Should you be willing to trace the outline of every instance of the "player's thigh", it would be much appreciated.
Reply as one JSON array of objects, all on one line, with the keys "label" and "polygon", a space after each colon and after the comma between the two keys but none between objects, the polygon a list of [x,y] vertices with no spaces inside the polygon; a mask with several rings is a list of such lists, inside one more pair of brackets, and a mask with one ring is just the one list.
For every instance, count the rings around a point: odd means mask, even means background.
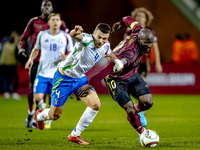
[{"label": "player's thigh", "polygon": [[36,93],[38,94],[34,94],[34,99],[35,101],[39,102],[44,98],[44,94],[42,93]]},{"label": "player's thigh", "polygon": [[88,106],[92,109],[95,110],[99,110],[101,106],[100,100],[96,92],[92,90],[90,90],[90,93],[85,97],[84,97],[79,98]]},{"label": "player's thigh", "polygon": [[108,76],[108,78],[104,80],[106,84],[107,88],[108,89],[110,94],[115,101],[122,107],[130,101],[131,101],[130,95],[128,91],[128,85],[126,80],[117,79],[110,76],[109,78]]},{"label": "player's thigh", "polygon": [[149,87],[142,77],[137,73],[135,75],[131,77],[129,81],[130,81],[129,86],[129,93],[134,97],[139,100],[140,100],[141,96],[143,97],[147,97],[143,95],[151,95],[151,91],[150,91]]},{"label": "player's thigh", "polygon": [[73,93],[74,89],[76,86],[76,81],[73,81],[73,78],[70,78],[66,76],[61,74],[57,71],[56,72],[54,75],[52,91],[51,98],[51,104],[55,107],[60,107],[64,105],[69,96]]},{"label": "player's thigh", "polygon": [[152,106],[153,105],[153,101],[152,94],[146,94],[139,96],[139,99],[143,104]]}]

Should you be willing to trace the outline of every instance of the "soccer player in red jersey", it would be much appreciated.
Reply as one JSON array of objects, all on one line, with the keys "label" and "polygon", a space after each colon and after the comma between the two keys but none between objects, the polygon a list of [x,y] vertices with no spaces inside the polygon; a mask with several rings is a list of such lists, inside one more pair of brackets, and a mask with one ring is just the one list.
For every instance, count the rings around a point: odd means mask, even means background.
[{"label": "soccer player in red jersey", "polygon": [[[24,55],[22,56],[27,57],[25,53],[25,47],[29,38],[31,39],[31,50],[32,50],[35,44],[38,33],[41,31],[49,29],[48,21],[48,17],[49,15],[53,10],[52,2],[49,0],[42,0],[41,8],[41,12],[42,12],[41,16],[38,16],[31,19],[30,20],[27,25],[25,29],[22,37],[20,43],[20,48],[18,53],[21,55]],[[34,104],[33,99],[33,86],[36,75],[39,62],[40,55],[38,55],[36,59],[35,58],[34,63],[30,71],[30,81],[29,86],[30,90],[28,94],[28,102],[29,106],[28,115],[25,123],[27,128],[28,127],[36,127],[36,124],[31,125],[31,121],[34,114],[33,105]],[[61,29],[65,31],[67,31],[68,30],[64,21],[62,21],[62,24]]]},{"label": "soccer player in red jersey", "polygon": [[[132,33],[116,46],[114,50],[114,54],[123,62],[124,66],[123,70],[121,72],[117,73],[112,70],[114,63],[110,62],[107,65],[107,66],[96,75],[91,78],[88,83],[80,88],[78,91],[79,98],[80,97],[89,92],[90,88],[93,87],[107,75],[108,75],[104,80],[112,98],[126,111],[128,120],[138,133],[139,135],[146,129],[141,125],[140,116],[137,114],[140,112],[151,108],[153,104],[152,96],[149,88],[147,84],[139,74],[137,71],[138,67],[141,63],[141,59],[144,53],[148,53],[153,45],[154,37],[152,33],[149,29],[143,28],[136,20],[129,16],[123,17],[122,21],[118,22],[113,25],[113,32],[117,31],[121,29],[126,26],[131,28]],[[138,103],[134,106],[130,96],[131,95],[137,99],[138,99]]]},{"label": "soccer player in red jersey", "polygon": [[[150,53],[144,55],[142,58],[140,66],[138,68],[138,73],[144,78],[142,79],[146,79],[147,74],[149,73],[151,69],[150,64],[151,61],[155,61],[155,68],[158,73],[160,73],[162,72],[162,68],[160,60],[160,54],[158,44],[158,39],[154,30],[151,29],[149,27],[151,23],[154,18],[154,17],[151,12],[146,9],[146,8],[141,7],[134,9],[131,13],[131,17],[132,17],[137,20],[139,24],[143,26],[145,28],[147,28],[151,30],[154,35],[154,40],[153,45],[151,49]],[[124,37],[125,37],[130,34],[131,34],[131,29],[128,27],[125,32]],[[154,55],[155,53],[155,57]]]}]

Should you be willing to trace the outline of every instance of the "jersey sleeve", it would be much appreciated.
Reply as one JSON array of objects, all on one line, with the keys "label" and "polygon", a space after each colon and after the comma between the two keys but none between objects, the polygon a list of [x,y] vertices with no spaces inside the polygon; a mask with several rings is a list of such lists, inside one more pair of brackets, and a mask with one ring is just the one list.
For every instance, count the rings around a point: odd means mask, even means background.
[{"label": "jersey sleeve", "polygon": [[33,25],[35,18],[34,18],[30,20],[27,25],[23,33],[22,37],[20,41],[20,47],[18,48],[23,49],[24,49],[27,43],[27,41],[30,35],[31,36],[33,33]]},{"label": "jersey sleeve", "polygon": [[83,38],[81,42],[86,48],[93,40],[92,35],[86,33],[82,33],[80,34],[84,37]]},{"label": "jersey sleeve", "polygon": [[133,18],[129,16],[125,16],[127,17],[123,17],[121,22],[123,26],[130,27],[132,31],[132,32],[136,32],[135,31],[143,29],[143,27]]},{"label": "jersey sleeve", "polygon": [[71,52],[73,48],[73,44],[71,36],[67,33],[65,33],[66,41],[67,45],[66,43],[66,52],[64,53],[68,53]]},{"label": "jersey sleeve", "polygon": [[97,74],[90,79],[88,83],[90,85],[94,87],[97,83],[98,83],[109,74],[112,72],[114,64],[113,62],[108,62],[107,66],[103,69]]},{"label": "jersey sleeve", "polygon": [[41,49],[41,38],[43,31],[40,31],[38,35],[37,34],[36,44],[35,42],[35,47],[33,48],[37,49]]},{"label": "jersey sleeve", "polygon": [[110,43],[108,42],[107,41],[105,47],[104,45],[105,55],[104,53],[105,57],[110,55],[112,51],[110,47]]}]

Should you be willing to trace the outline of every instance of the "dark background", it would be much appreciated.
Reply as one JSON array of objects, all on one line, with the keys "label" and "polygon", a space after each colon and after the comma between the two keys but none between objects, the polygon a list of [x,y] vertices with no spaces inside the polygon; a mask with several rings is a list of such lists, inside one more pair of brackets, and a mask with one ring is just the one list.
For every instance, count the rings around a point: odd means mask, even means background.
[{"label": "dark background", "polygon": [[[200,33],[176,7],[172,4],[170,0],[52,0],[54,11],[55,12],[61,13],[63,19],[67,25],[70,30],[73,29],[74,25],[81,25],[84,29],[85,32],[92,33],[95,27],[98,23],[103,22],[108,23],[111,27],[114,22],[120,21],[123,16],[129,15],[132,10],[137,7],[145,7],[152,12],[155,18],[151,25],[156,32],[158,38],[158,42],[160,50],[162,62],[171,62],[172,44],[175,39],[177,33],[189,33],[196,42],[200,48],[199,41],[200,37]],[[2,0],[0,7],[1,21],[0,28],[1,26],[0,38],[6,35],[9,36],[11,31],[16,30],[21,34],[24,30],[27,24],[30,19],[41,14],[40,9],[41,4],[42,0],[26,1],[25,0],[17,1],[12,0],[8,1]],[[115,34],[111,34],[111,35],[109,40],[113,49],[123,38],[124,30],[123,30]]]}]

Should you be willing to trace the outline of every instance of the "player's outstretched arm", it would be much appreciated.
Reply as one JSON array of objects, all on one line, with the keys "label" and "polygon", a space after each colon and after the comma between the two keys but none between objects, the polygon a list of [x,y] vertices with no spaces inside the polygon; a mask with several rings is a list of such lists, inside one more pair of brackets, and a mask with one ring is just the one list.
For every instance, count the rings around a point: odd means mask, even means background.
[{"label": "player's outstretched arm", "polygon": [[117,31],[121,30],[123,27],[121,23],[122,22],[118,22],[113,24],[111,33],[115,33]]},{"label": "player's outstretched arm", "polygon": [[75,40],[79,42],[82,41],[83,37],[81,34],[83,32],[83,28],[81,26],[77,25],[76,25],[72,31],[70,32],[70,36],[75,39]]},{"label": "player's outstretched arm", "polygon": [[94,75],[89,81],[88,84],[87,84],[82,87],[78,89],[77,93],[79,97],[83,97],[87,96],[88,93],[89,95],[89,90],[93,87],[98,83],[109,74],[111,73],[113,69],[114,63],[110,62],[109,62],[105,68],[101,70],[98,74]]},{"label": "player's outstretched arm", "polygon": [[91,91],[92,86],[88,84],[85,85],[78,89],[77,94],[79,97],[86,97],[89,93],[90,89]]}]

